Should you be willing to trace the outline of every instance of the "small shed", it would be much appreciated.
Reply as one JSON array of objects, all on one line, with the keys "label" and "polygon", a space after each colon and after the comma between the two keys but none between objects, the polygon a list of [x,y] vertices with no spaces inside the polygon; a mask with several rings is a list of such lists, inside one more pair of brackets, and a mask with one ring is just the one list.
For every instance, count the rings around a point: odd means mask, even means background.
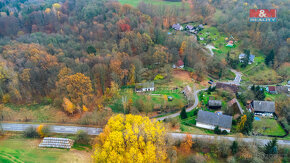
[{"label": "small shed", "polygon": [[216,109],[221,108],[222,104],[223,103],[219,100],[209,100],[208,103],[208,107],[212,109]]}]

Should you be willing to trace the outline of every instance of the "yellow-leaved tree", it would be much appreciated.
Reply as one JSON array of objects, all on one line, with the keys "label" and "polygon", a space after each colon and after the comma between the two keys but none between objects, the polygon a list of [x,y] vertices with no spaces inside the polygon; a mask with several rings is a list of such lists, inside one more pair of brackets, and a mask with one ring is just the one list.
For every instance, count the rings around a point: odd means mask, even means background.
[{"label": "yellow-leaved tree", "polygon": [[96,140],[95,150],[93,157],[95,162],[130,162],[134,163],[141,162],[167,162],[166,145],[165,139],[166,132],[161,122],[151,121],[148,117],[144,117],[137,115],[133,115],[129,114],[125,115],[119,114],[118,115],[111,117],[108,122],[103,131]]},{"label": "yellow-leaved tree", "polygon": [[66,111],[71,114],[76,110],[76,108],[74,104],[68,99],[64,97],[63,100],[63,104],[62,105],[65,111]]},{"label": "yellow-leaved tree", "polygon": [[241,120],[239,124],[238,125],[239,132],[240,130],[241,132],[244,127],[245,123],[247,120],[247,116],[245,115],[244,114],[241,118]]}]

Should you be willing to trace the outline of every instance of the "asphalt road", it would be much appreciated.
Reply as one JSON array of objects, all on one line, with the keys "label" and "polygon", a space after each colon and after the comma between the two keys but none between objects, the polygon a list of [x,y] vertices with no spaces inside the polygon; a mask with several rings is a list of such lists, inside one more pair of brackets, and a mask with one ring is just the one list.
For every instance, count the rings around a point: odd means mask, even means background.
[{"label": "asphalt road", "polygon": [[[200,89],[202,90],[198,90],[193,93],[194,94],[194,98],[195,100],[194,104],[186,109],[186,112],[188,112],[192,110],[197,107],[199,101],[198,98],[198,92],[202,91],[203,90],[207,90],[205,89]],[[156,120],[161,121],[165,120],[164,119],[177,117],[178,116],[180,115],[180,111],[178,112],[176,112],[176,113],[165,116],[164,117],[156,118]]]},{"label": "asphalt road", "polygon": [[[219,136],[203,135],[189,134],[191,135],[193,139],[205,139],[209,142],[217,140],[219,141],[223,140],[234,141],[238,138],[233,137],[225,136]],[[239,138],[242,141],[249,143],[253,143],[253,142],[257,143],[261,145],[265,145],[266,144],[270,141],[269,139],[253,138]],[[168,133],[176,140],[184,140],[184,139],[186,136],[186,134],[180,133]],[[288,140],[277,140],[278,145],[286,146],[290,146],[290,141]]]},{"label": "asphalt road", "polygon": [[[102,131],[102,129],[100,128],[86,127],[70,126],[54,125],[50,125],[50,131],[53,133],[71,134],[75,134],[80,130],[86,131],[89,135],[99,135]],[[33,127],[35,128],[39,126],[39,124],[27,124],[9,123],[1,123],[2,127],[4,131],[26,131],[24,130],[32,126]]]},{"label": "asphalt road", "polygon": [[[76,134],[78,130],[82,130],[87,131],[89,135],[99,135],[102,131],[102,129],[100,128],[87,127],[71,126],[54,125],[50,125],[51,129],[51,132],[55,133],[68,134]],[[36,127],[40,125],[38,124],[29,124],[9,123],[2,123],[2,128],[6,131],[18,131],[20,132],[31,126]],[[225,136],[221,136],[203,135],[191,134],[192,138],[195,139],[205,139],[210,142],[211,141],[218,140],[218,141],[222,140],[226,140],[233,141],[237,139],[234,137]],[[264,145],[270,141],[271,140],[265,139],[260,139],[262,138],[257,139],[253,138],[238,138],[241,140],[245,142],[250,143],[255,142],[261,144],[259,145]],[[186,134],[180,133],[167,133],[170,135],[176,140],[184,140]],[[286,140],[278,140],[278,144],[281,145],[290,146],[290,141]]]}]

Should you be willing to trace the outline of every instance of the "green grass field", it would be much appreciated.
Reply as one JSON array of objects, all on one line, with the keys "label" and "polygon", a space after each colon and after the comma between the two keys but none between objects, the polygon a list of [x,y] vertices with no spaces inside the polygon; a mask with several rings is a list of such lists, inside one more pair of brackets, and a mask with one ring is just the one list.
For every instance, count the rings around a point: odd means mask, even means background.
[{"label": "green grass field", "polygon": [[286,134],[282,127],[279,124],[276,120],[268,118],[259,118],[262,119],[258,121],[256,120],[254,121],[253,126],[253,130],[257,132],[265,135],[269,135],[282,136]]},{"label": "green grass field", "polygon": [[181,6],[182,4],[181,0],[180,2],[174,2],[159,0],[120,0],[118,1],[122,4],[129,4],[135,7],[137,7],[139,3],[143,1],[143,2],[148,3],[155,5],[168,5],[177,6]]},{"label": "green grass field", "polygon": [[187,103],[187,101],[182,93],[180,93],[181,90],[172,91],[165,89],[157,89],[156,91],[140,93],[137,93],[133,90],[135,89],[127,88],[126,89],[122,89],[120,94],[120,98],[115,100],[114,104],[110,105],[110,106],[114,112],[123,112],[122,106],[119,105],[122,104],[122,96],[125,97],[127,97],[127,100],[132,99],[133,103],[134,104],[137,100],[141,99],[145,102],[147,100],[146,97],[150,97],[155,108],[164,103],[166,97],[170,96],[174,97],[172,101],[166,100],[167,101],[166,105],[170,107],[174,107],[179,108],[180,105],[185,106]]},{"label": "green grass field", "polygon": [[19,163],[35,163],[42,162],[40,163],[63,162],[77,162],[90,161],[90,153],[83,151],[78,151],[73,149],[69,150],[64,149],[44,148],[38,148],[38,144],[40,143],[40,139],[32,139],[16,138],[12,138],[10,139],[0,140],[0,162],[8,163],[12,162]]}]

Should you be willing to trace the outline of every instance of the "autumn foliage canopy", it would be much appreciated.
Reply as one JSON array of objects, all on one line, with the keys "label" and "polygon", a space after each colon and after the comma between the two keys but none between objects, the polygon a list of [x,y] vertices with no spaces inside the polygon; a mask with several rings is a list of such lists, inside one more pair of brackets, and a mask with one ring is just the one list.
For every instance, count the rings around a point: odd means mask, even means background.
[{"label": "autumn foliage canopy", "polygon": [[165,129],[160,122],[152,121],[147,117],[143,117],[138,115],[130,115],[132,114],[124,115],[120,114],[110,118],[104,130],[97,139],[97,143],[95,146],[95,151],[93,157],[96,162],[130,162],[134,163],[139,162],[165,162],[167,158],[166,149],[165,136],[166,134]]}]

